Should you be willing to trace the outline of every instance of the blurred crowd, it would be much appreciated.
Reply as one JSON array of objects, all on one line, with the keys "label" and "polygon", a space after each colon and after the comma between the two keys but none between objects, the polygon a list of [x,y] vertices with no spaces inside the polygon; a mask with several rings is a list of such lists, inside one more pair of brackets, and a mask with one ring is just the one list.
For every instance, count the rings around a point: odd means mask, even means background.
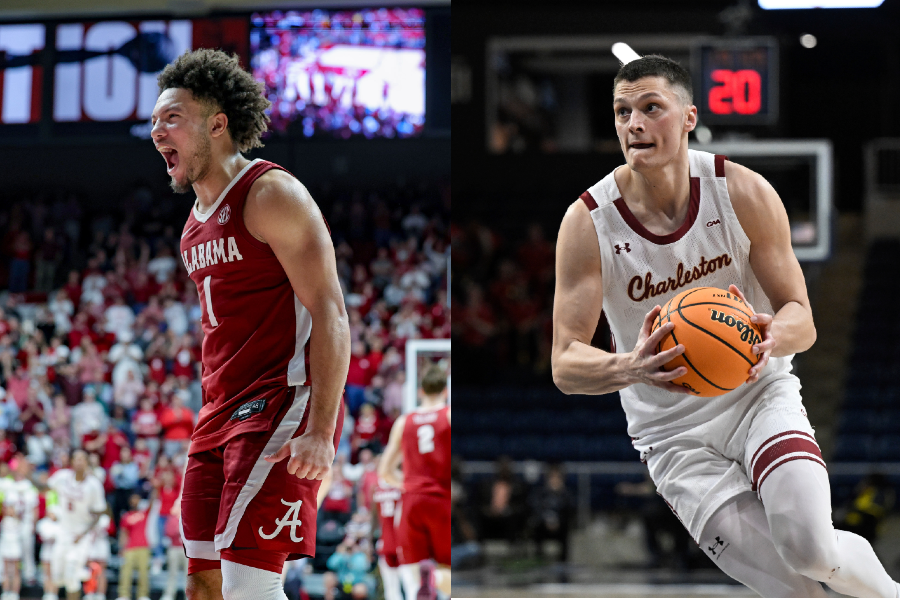
[{"label": "blurred crowd", "polygon": [[[476,479],[463,477],[460,462],[456,459],[452,473],[451,503],[452,569],[474,568],[483,564],[483,543],[488,540],[504,540],[512,547],[522,547],[524,541],[532,541],[537,559],[549,558],[564,563],[569,560],[570,534],[574,522],[576,508],[575,495],[567,485],[565,472],[560,464],[550,463],[544,465],[542,473],[536,464],[535,471],[524,477],[513,470],[513,462],[507,457],[499,457],[493,475]],[[557,544],[552,557],[544,541],[552,541]]]},{"label": "blurred crowd", "polygon": [[543,225],[534,222],[524,230],[503,233],[475,220],[464,226],[452,225],[451,230],[453,266],[462,275],[461,283],[454,287],[453,310],[453,339],[465,349],[457,358],[466,362],[459,370],[466,375],[466,384],[505,383],[521,380],[529,375],[543,375],[546,379],[549,373],[552,330],[552,302],[555,277],[555,243],[550,241]]},{"label": "blurred crowd", "polygon": [[[190,207],[189,200],[155,196],[148,188],[136,187],[114,209],[90,210],[91,204],[70,193],[40,194],[25,201],[0,205],[0,331],[0,477],[4,476],[10,460],[19,453],[35,468],[30,477],[41,492],[49,474],[68,465],[70,448],[86,449],[93,471],[103,482],[112,512],[109,534],[115,535],[123,515],[139,499],[151,500],[158,531],[151,541],[157,569],[163,562],[166,524],[178,496],[189,441],[202,401],[200,378],[201,314],[197,291],[178,259],[179,234]],[[449,187],[423,184],[358,191],[312,190],[331,227],[352,335],[352,356],[345,397],[348,408],[335,469],[335,481],[323,507],[325,515],[347,534],[368,517],[368,502],[359,501],[363,481],[374,473],[373,456],[379,453],[402,406],[405,341],[412,338],[448,338],[450,333],[447,294]]]}]

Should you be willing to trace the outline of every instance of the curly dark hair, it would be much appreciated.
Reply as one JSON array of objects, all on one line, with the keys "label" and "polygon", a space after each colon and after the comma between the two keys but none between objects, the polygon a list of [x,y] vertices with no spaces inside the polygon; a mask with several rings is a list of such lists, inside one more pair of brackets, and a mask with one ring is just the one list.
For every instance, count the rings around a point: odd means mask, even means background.
[{"label": "curly dark hair", "polygon": [[219,50],[199,49],[183,54],[165,68],[158,77],[159,92],[172,88],[183,88],[189,90],[195,99],[215,106],[227,116],[229,133],[238,151],[243,152],[255,147],[262,147],[261,136],[266,130],[270,117],[264,112],[272,105],[263,95],[263,84],[256,81],[250,73],[241,68],[237,54],[231,56]]}]

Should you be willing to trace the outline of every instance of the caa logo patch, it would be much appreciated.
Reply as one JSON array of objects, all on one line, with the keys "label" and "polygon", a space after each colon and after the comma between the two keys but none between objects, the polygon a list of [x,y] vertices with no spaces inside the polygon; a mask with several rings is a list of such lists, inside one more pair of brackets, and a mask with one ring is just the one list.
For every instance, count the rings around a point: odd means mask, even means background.
[{"label": "caa logo patch", "polygon": [[225,204],[219,212],[218,217],[218,223],[221,225],[225,225],[229,221],[231,212],[230,205]]}]

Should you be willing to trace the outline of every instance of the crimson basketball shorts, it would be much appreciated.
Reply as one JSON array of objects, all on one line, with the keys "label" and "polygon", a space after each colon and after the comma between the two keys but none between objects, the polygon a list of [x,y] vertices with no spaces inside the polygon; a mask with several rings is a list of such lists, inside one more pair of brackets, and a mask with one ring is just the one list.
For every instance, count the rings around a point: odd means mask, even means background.
[{"label": "crimson basketball shorts", "polygon": [[435,495],[403,493],[399,522],[395,522],[398,560],[400,565],[413,564],[432,558],[440,565],[450,565],[451,553],[451,519],[450,498]]},{"label": "crimson basketball shorts", "polygon": [[748,385],[746,396],[708,422],[674,435],[660,444],[655,444],[647,457],[647,465],[658,492],[681,520],[694,539],[698,540],[707,521],[716,510],[732,498],[747,491],[758,492],[770,473],[780,465],[793,460],[810,460],[826,467],[801,399],[799,379],[791,375],[777,378],[760,390]]},{"label": "crimson basketball shorts", "polygon": [[[238,435],[219,448],[191,455],[185,472],[181,508],[181,524],[185,553],[189,559],[189,573],[218,568],[220,559],[281,573],[284,561],[315,555],[317,494],[322,481],[297,478],[287,472],[288,458],[276,463],[268,463],[263,457],[275,452],[291,439],[304,433],[308,421],[310,387],[297,385],[293,402],[283,416],[273,424],[274,430]],[[344,408],[342,401],[333,440],[336,449],[340,438]]]},{"label": "crimson basketball shorts", "polygon": [[[390,567],[395,568],[400,565],[397,553],[396,530],[392,519],[382,521],[381,536],[376,549],[378,555],[383,557],[386,563]],[[399,511],[401,506],[399,502],[395,505],[395,510]]]}]

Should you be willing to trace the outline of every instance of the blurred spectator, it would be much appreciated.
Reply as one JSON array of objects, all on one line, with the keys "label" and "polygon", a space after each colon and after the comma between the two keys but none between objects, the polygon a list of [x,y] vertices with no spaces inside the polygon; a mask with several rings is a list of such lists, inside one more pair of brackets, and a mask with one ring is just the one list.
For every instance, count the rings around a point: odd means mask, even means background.
[{"label": "blurred spectator", "polygon": [[124,380],[117,382],[114,388],[114,401],[116,406],[121,407],[128,411],[133,411],[137,406],[138,400],[145,391],[145,386],[142,380],[138,378],[133,370],[126,371]]},{"label": "blurred spectator", "polygon": [[113,304],[107,308],[104,314],[105,318],[105,330],[114,334],[121,340],[123,333],[130,338],[135,319],[135,315],[133,309],[125,303],[125,299],[120,295],[115,295]]},{"label": "blurred spectator", "polygon": [[194,425],[194,413],[184,406],[182,395],[173,394],[170,406],[163,411],[160,418],[160,424],[163,431],[164,451],[167,456],[171,457],[180,452],[189,441]]},{"label": "blurred spectator", "polygon": [[133,493],[128,498],[130,510],[122,515],[121,521],[119,545],[122,562],[119,579],[118,592],[119,600],[132,598],[132,577],[135,569],[138,573],[137,596],[138,600],[149,600],[150,594],[150,579],[149,575],[150,559],[150,550],[146,534],[147,521],[149,509],[139,509],[142,500],[139,494]]},{"label": "blurred spectator", "polygon": [[65,396],[61,394],[56,394],[53,399],[53,407],[48,417],[47,422],[50,437],[54,440],[54,443],[63,448],[68,448],[71,444],[70,424],[71,408],[67,405]]},{"label": "blurred spectator", "polygon": [[106,359],[114,365],[112,372],[112,381],[115,386],[125,380],[128,372],[132,372],[137,380],[143,381],[143,377],[140,362],[143,358],[143,352],[138,344],[133,341],[134,337],[133,332],[130,329],[117,333],[117,343],[112,346]]},{"label": "blurred spectator", "polygon": [[35,289],[44,292],[49,292],[54,288],[56,268],[61,258],[61,247],[57,240],[55,229],[48,227],[44,229],[42,240],[35,255]]},{"label": "blurred spectator", "polygon": [[[656,492],[656,487],[646,472],[643,481],[639,483],[623,481],[615,485],[615,492],[621,496],[642,498],[639,511],[644,528],[645,542],[651,558],[648,567],[653,568],[668,565],[681,569],[687,568],[691,539],[687,531],[665,502]],[[668,548],[661,543],[661,536],[669,534],[675,543]]]},{"label": "blurred spectator", "polygon": [[[173,472],[169,470],[162,472],[159,481],[155,483],[153,498],[160,501],[157,523],[159,535],[159,542],[157,546],[154,550],[154,555],[160,558],[164,555],[163,541],[166,536],[166,525],[172,514],[173,507],[181,492],[181,487],[180,482],[176,480]],[[172,519],[178,519],[175,515]]]},{"label": "blurred spectator", "polygon": [[74,443],[77,448],[82,446],[86,435],[92,432],[99,432],[105,430],[108,418],[103,406],[96,399],[96,393],[92,387],[85,387],[82,396],[82,402],[72,408],[71,417]]},{"label": "blurred spectator", "polygon": [[10,263],[9,291],[13,293],[18,293],[25,292],[28,288],[28,284],[30,269],[30,260],[33,247],[31,238],[27,231],[13,232],[11,249],[12,253],[12,259]]},{"label": "blurred spectator", "polygon": [[481,514],[481,524],[480,528],[483,539],[503,539],[512,543],[520,536],[524,528],[526,512],[525,507],[525,487],[520,478],[513,473],[511,460],[505,456],[501,456],[496,463],[496,468],[494,476],[482,493]]},{"label": "blurred spectator", "polygon": [[[330,488],[325,498],[322,503],[321,510],[323,519],[333,519],[343,524],[349,521],[352,513],[353,487],[351,483],[344,478],[340,464],[336,463],[335,468],[332,468],[333,480]],[[338,459],[339,462],[344,459]]]},{"label": "blurred spectator", "polygon": [[132,453],[131,448],[126,446],[121,449],[119,459],[111,466],[109,475],[114,487],[113,518],[117,528],[122,514],[129,506],[129,499],[137,489],[139,478],[139,467],[132,459]]},{"label": "blurred spectator", "polygon": [[151,457],[155,458],[158,452],[160,443],[159,438],[162,429],[157,411],[154,409],[152,399],[145,397],[140,400],[139,408],[134,414],[132,418],[132,430],[138,439],[144,439]]},{"label": "blurred spectator", "polygon": [[15,443],[7,438],[6,430],[0,429],[0,462],[7,463],[15,456],[17,449]]},{"label": "blurred spectator", "polygon": [[42,422],[35,424],[33,434],[26,437],[26,449],[29,462],[39,469],[45,468],[50,458],[54,444],[54,440],[47,432],[47,425]]},{"label": "blurred spectator", "polygon": [[157,283],[161,285],[169,281],[172,277],[177,265],[176,261],[169,246],[163,244],[159,244],[156,257],[149,261],[146,268],[147,272],[153,276]]},{"label": "blurred spectator", "polygon": [[451,479],[451,569],[459,569],[477,566],[481,555],[481,549],[476,531],[467,509],[468,501],[463,485],[457,479]]},{"label": "blurred spectator", "polygon": [[44,407],[38,396],[38,386],[36,380],[33,385],[30,385],[26,394],[24,405],[19,416],[22,428],[22,432],[26,434],[32,434],[36,425],[42,423],[45,419],[45,412]]},{"label": "blurred spectator", "polygon": [[356,416],[359,409],[365,400],[365,389],[374,375],[371,363],[367,356],[367,350],[365,342],[356,339],[351,345],[351,354],[346,386],[346,400],[351,413]]},{"label": "blurred spectator", "polygon": [[174,600],[178,590],[187,575],[187,559],[184,553],[179,521],[180,515],[180,499],[176,499],[172,506],[169,519],[165,521],[164,535],[170,542],[167,552],[167,583],[160,600]]},{"label": "blurred spectator", "polygon": [[356,541],[348,538],[338,546],[336,551],[327,561],[328,572],[325,573],[324,584],[325,589],[324,596],[325,600],[340,600],[352,598],[359,600],[368,597],[367,575],[371,565],[371,560]]},{"label": "blurred spectator", "polygon": [[548,465],[545,473],[544,486],[533,490],[530,500],[532,519],[531,529],[536,546],[538,558],[543,558],[543,542],[548,539],[557,541],[561,546],[559,562],[568,562],[569,546],[569,533],[572,515],[574,511],[574,501],[571,494],[566,487],[561,465]]},{"label": "blurred spectator", "polygon": [[356,420],[354,428],[353,437],[351,443],[355,458],[361,448],[376,444],[379,449],[385,444],[381,438],[381,429],[379,426],[379,418],[374,406],[369,403],[363,403],[360,408],[359,415]]},{"label": "blurred spectator", "polygon": [[877,537],[879,526],[890,513],[894,506],[895,500],[895,492],[887,479],[882,473],[873,473],[862,479],[855,489],[855,496],[843,510],[838,511],[842,516],[838,521],[838,528],[860,535],[874,545]]},{"label": "blurred spectator", "polygon": [[53,298],[47,307],[51,313],[53,320],[55,335],[65,335],[72,329],[72,318],[74,314],[74,305],[65,288],[52,294]]}]

